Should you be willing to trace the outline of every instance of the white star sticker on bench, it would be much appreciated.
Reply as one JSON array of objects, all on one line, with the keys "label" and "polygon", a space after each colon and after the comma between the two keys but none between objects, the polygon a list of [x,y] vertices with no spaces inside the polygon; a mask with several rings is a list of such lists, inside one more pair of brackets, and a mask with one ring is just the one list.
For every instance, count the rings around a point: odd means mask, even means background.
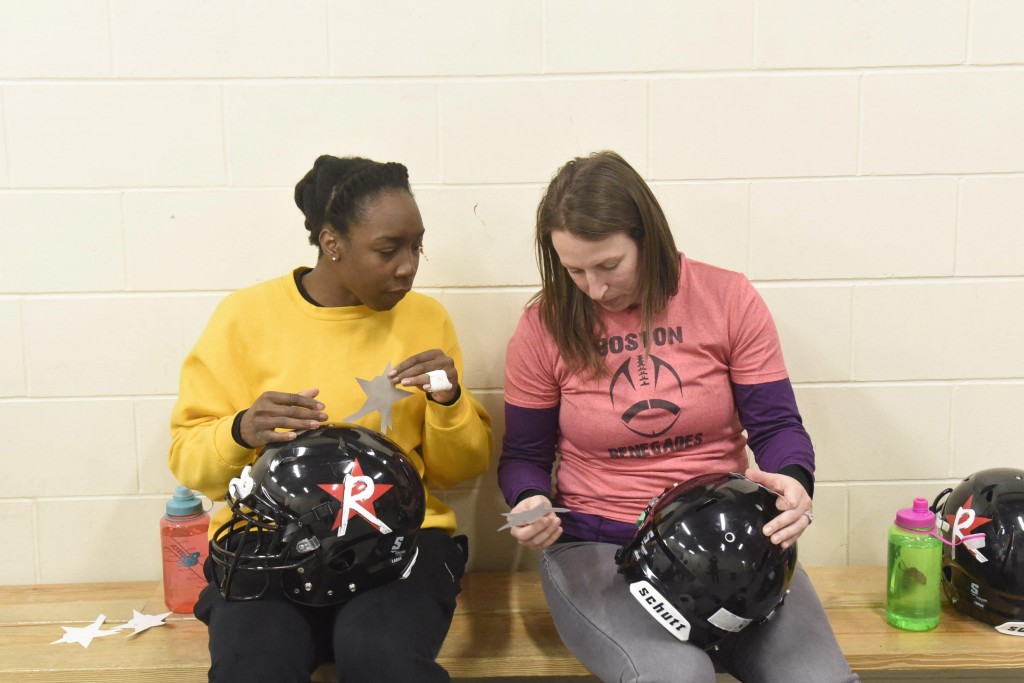
[{"label": "white star sticker on bench", "polygon": [[61,638],[50,644],[67,643],[79,643],[83,648],[87,648],[94,638],[108,636],[117,633],[119,629],[101,629],[101,625],[106,620],[106,615],[100,614],[93,623],[85,627],[73,627],[61,626],[65,633]]},{"label": "white star sticker on bench", "polygon": [[133,618],[118,629],[134,629],[133,633],[128,636],[136,635],[152,627],[167,625],[164,620],[173,612],[167,612],[156,615],[151,615],[143,614],[133,609]]}]

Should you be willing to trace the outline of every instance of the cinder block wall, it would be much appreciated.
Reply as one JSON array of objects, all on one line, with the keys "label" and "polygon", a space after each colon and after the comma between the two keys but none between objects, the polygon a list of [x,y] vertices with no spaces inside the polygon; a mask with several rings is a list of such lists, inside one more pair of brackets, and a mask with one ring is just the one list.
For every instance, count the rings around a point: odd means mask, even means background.
[{"label": "cinder block wall", "polygon": [[[666,208],[681,247],[692,257],[745,272],[757,283],[776,317],[803,413],[818,450],[817,521],[800,544],[808,565],[884,562],[884,530],[895,509],[986,466],[1024,464],[1017,438],[1024,395],[1024,5],[1016,0],[751,0],[620,2],[614,0],[404,1],[389,3],[245,0],[1,0],[0,5],[0,456],[0,521],[9,541],[0,561],[0,584],[158,578],[157,520],[174,483],[166,468],[167,426],[181,360],[224,293],[314,261],[290,191],[319,153],[360,154],[408,164],[429,233],[417,286],[447,304],[460,330],[470,385],[492,411],[501,442],[503,349],[521,308],[538,283],[530,239],[535,201],[556,167],[572,156],[606,148],[618,150],[649,179]],[[473,539],[474,568],[532,567],[536,559],[496,531],[506,510],[490,474],[445,494]]]}]

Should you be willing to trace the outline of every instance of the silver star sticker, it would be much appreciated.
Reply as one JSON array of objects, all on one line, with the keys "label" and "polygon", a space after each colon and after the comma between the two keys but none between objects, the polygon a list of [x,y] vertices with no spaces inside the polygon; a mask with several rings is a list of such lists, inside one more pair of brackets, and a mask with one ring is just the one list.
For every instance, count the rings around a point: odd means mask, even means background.
[{"label": "silver star sticker", "polygon": [[390,361],[382,374],[368,380],[356,378],[367,397],[362,407],[356,412],[343,419],[347,423],[376,411],[381,414],[381,432],[385,433],[392,427],[392,407],[395,402],[408,397],[413,394],[399,389],[392,384],[388,376],[391,371]]},{"label": "silver star sticker", "polygon": [[65,633],[61,638],[50,644],[67,643],[79,643],[83,648],[87,648],[94,638],[112,635],[118,632],[118,629],[106,630],[100,628],[107,616],[100,614],[93,623],[86,627],[71,627],[61,626]]},{"label": "silver star sticker", "polygon": [[513,513],[500,513],[505,517],[507,523],[496,530],[500,531],[515,526],[533,523],[549,513],[569,512],[568,508],[560,507],[537,507]]}]

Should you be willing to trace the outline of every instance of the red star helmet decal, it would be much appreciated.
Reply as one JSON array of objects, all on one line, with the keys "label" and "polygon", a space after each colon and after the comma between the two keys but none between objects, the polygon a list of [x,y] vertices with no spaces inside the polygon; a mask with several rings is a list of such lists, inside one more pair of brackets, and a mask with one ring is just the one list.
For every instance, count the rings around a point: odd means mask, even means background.
[{"label": "red star helmet decal", "polygon": [[359,461],[355,458],[355,464],[351,472],[346,474],[344,482],[333,484],[319,484],[318,486],[342,504],[331,530],[339,529],[338,536],[344,535],[347,529],[348,521],[357,514],[363,517],[383,533],[390,533],[391,529],[379,519],[374,508],[374,502],[392,488],[392,484],[375,484],[371,478],[364,475]]},{"label": "red star helmet decal", "polygon": [[[966,500],[963,507],[960,508],[955,515],[951,514],[945,516],[953,531],[954,539],[959,535],[960,538],[970,535],[975,529],[991,521],[991,518],[976,516],[973,510],[973,495]],[[966,516],[964,513],[970,513]]]}]

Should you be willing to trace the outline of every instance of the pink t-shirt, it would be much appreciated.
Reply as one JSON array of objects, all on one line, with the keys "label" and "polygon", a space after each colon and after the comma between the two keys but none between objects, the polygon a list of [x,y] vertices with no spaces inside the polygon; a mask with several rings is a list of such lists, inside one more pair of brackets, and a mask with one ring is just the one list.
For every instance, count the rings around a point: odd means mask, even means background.
[{"label": "pink t-shirt", "polygon": [[746,276],[681,257],[680,286],[663,313],[653,323],[649,355],[644,355],[638,310],[602,314],[605,330],[598,343],[608,374],[594,381],[571,374],[533,306],[524,312],[506,351],[505,401],[518,407],[543,409],[559,406],[557,502],[573,510],[626,522],[635,522],[637,512],[669,485],[704,473],[742,471],[747,467],[746,442],[734,403],[730,384],[759,384],[787,378],[777,331],[765,304]]}]

